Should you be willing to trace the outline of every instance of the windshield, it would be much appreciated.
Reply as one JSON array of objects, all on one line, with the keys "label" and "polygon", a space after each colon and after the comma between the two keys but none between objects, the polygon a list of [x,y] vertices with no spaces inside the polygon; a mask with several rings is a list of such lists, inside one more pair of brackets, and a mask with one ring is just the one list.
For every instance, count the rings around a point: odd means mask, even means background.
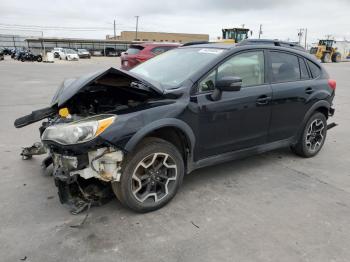
[{"label": "windshield", "polygon": [[71,49],[67,49],[66,52],[68,54],[76,54],[76,51],[75,51]]},{"label": "windshield", "polygon": [[174,49],[157,56],[141,64],[130,70],[130,71],[139,75],[146,80],[150,80],[158,82],[166,88],[170,88],[177,87],[189,77],[225,51],[224,49],[204,48],[181,48],[179,49]]},{"label": "windshield", "polygon": [[319,43],[319,45],[332,46],[334,41],[332,40],[320,40]]},{"label": "windshield", "polygon": [[78,49],[78,52],[89,52],[85,49]]}]

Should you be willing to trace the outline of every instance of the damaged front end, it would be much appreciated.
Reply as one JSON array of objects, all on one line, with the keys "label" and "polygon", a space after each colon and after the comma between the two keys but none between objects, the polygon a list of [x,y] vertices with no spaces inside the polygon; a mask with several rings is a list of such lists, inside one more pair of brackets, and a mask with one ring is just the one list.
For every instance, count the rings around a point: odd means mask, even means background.
[{"label": "damaged front end", "polygon": [[[158,100],[162,97],[161,89],[126,72],[111,68],[78,79],[65,81],[55,94],[50,107],[34,111],[28,115],[17,119],[14,124],[18,128],[46,119],[39,128],[41,140],[30,147],[23,148],[21,155],[23,159],[30,159],[33,155],[48,154],[43,163],[43,168],[53,164],[53,174],[61,203],[66,204],[70,207],[72,213],[76,214],[84,210],[91,205],[100,205],[108,201],[112,197],[111,182],[119,181],[121,174],[121,167],[125,152],[120,146],[113,144],[111,140],[101,135],[111,126],[116,124],[119,120],[119,116],[140,110],[153,101]],[[115,139],[115,134],[110,132],[109,136]]]},{"label": "damaged front end", "polygon": [[121,163],[123,159],[123,153],[120,151],[113,148],[101,148],[89,151],[87,154],[77,155],[72,156],[68,155],[63,155],[56,153],[52,153],[53,163],[53,174],[58,191],[60,202],[67,205],[73,214],[79,213],[87,208],[91,205],[101,205],[109,201],[113,195],[110,185],[111,182],[119,181],[121,168]]}]

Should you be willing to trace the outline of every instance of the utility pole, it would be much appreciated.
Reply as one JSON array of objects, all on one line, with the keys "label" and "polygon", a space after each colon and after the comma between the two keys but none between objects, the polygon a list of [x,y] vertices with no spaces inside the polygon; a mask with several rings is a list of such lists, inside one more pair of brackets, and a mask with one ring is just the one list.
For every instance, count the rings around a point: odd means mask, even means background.
[{"label": "utility pole", "polygon": [[307,49],[307,35],[308,31],[307,33],[307,28],[305,28],[305,49]]},{"label": "utility pole", "polygon": [[262,28],[262,24],[260,24],[259,31],[259,38],[260,40],[262,33],[263,35]]},{"label": "utility pole", "polygon": [[114,18],[114,40],[116,40],[116,21]]},{"label": "utility pole", "polygon": [[301,41],[303,33],[302,31],[304,30],[301,28],[300,27],[298,34],[299,40],[298,44],[299,42],[299,45],[301,45]]},{"label": "utility pole", "polygon": [[138,38],[138,24],[139,16],[135,16],[136,18],[136,23],[135,38],[135,42]]},{"label": "utility pole", "polygon": [[[116,19],[114,19],[114,40],[117,40],[116,35]],[[106,48],[104,44],[104,53],[106,57]],[[116,44],[114,41],[115,45],[114,48],[116,51]]]},{"label": "utility pole", "polygon": [[44,39],[44,33],[45,32],[41,31],[42,39],[43,53],[43,60],[46,61],[47,60],[46,57],[46,53]]}]

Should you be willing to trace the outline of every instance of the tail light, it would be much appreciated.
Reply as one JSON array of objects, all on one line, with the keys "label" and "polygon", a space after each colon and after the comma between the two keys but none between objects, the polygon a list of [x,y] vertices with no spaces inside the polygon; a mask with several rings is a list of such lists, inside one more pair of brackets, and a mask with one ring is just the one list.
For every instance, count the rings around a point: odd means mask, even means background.
[{"label": "tail light", "polygon": [[138,61],[140,63],[142,63],[146,61],[147,60],[149,59],[146,57],[137,57],[135,58],[137,62]]},{"label": "tail light", "polygon": [[329,78],[328,83],[329,87],[334,90],[336,89],[336,80],[330,79]]}]

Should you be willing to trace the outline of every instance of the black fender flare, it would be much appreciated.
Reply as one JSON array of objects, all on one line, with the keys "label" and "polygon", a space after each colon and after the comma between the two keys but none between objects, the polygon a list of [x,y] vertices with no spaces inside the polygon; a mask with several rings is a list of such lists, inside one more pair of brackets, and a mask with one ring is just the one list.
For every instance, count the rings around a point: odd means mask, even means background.
[{"label": "black fender flare", "polygon": [[331,107],[331,105],[328,101],[324,100],[322,100],[313,104],[308,110],[305,115],[298,131],[296,135],[294,141],[295,144],[303,131],[304,127],[308,120],[315,111],[320,108],[327,108],[328,112]]},{"label": "black fender flare", "polygon": [[133,135],[126,144],[124,148],[127,152],[131,152],[142,139],[152,132],[158,129],[166,127],[173,127],[178,129],[182,131],[185,135],[188,141],[190,148],[191,153],[192,155],[195,143],[195,137],[192,129],[189,125],[182,121],[178,119],[170,118],[165,118],[163,119],[157,120],[149,124],[142,128]]}]

